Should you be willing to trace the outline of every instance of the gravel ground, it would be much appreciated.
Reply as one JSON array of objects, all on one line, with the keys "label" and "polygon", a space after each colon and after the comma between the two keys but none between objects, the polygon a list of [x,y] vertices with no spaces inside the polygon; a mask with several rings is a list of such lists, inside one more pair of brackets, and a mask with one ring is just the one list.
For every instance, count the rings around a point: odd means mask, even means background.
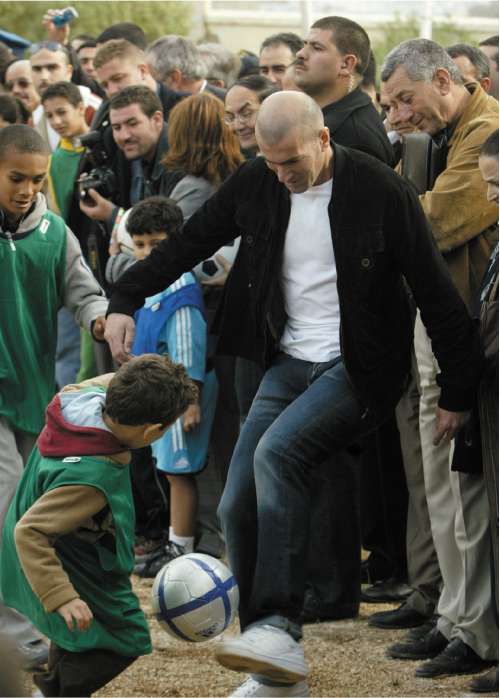
[{"label": "gravel ground", "polygon": [[[413,673],[418,662],[395,661],[385,657],[386,646],[402,637],[405,631],[387,631],[370,628],[365,621],[372,612],[393,608],[392,606],[362,604],[360,617],[354,620],[325,623],[306,626],[304,634],[305,653],[311,668],[310,693],[312,697],[403,696],[467,696],[470,676],[437,680],[416,679]],[[207,696],[228,696],[245,677],[220,667],[214,657],[215,644],[219,639],[200,644],[185,643],[169,637],[151,616],[149,597],[152,580],[134,580],[134,585],[150,621],[154,648],[153,654],[139,659],[123,674],[98,692],[95,696],[164,696],[168,697]],[[236,623],[225,632],[237,633]]]}]

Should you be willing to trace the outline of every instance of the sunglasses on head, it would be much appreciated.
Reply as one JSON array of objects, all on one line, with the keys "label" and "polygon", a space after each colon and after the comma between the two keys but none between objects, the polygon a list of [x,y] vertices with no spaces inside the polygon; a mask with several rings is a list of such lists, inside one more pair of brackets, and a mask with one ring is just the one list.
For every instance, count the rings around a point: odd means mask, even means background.
[{"label": "sunglasses on head", "polygon": [[33,55],[39,51],[45,49],[54,52],[61,51],[68,55],[69,55],[68,49],[62,44],[58,42],[50,41],[43,41],[36,43],[30,45],[29,50],[30,55]]}]

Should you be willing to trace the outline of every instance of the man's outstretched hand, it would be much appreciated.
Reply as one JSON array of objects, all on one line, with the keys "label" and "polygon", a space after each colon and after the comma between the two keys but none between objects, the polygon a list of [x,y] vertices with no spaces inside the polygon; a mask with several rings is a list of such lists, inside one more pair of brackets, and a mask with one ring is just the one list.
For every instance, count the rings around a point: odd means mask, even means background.
[{"label": "man's outstretched hand", "polygon": [[131,351],[135,334],[135,323],[132,317],[128,315],[117,313],[112,313],[106,319],[106,325],[104,337],[108,343],[114,359],[120,364],[128,361],[131,357]]}]

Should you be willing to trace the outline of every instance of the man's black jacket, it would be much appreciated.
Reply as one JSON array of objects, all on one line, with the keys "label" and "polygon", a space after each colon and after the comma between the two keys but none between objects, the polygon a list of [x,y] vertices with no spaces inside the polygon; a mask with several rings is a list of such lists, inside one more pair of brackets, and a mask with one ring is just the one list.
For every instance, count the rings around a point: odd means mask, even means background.
[{"label": "man's black jacket", "polygon": [[382,121],[369,96],[358,87],[340,100],[325,106],[322,110],[325,122],[329,129],[331,138],[335,143],[365,152],[390,165],[394,165],[394,152],[383,125]]},{"label": "man's black jacket", "polygon": [[[408,184],[390,168],[364,153],[334,145],[333,191],[329,211],[336,264],[341,320],[341,349],[347,372],[360,399],[371,410],[384,411],[393,407],[403,391],[410,367],[412,325],[403,278],[407,281],[427,327],[441,371],[438,381],[442,389],[440,407],[454,411],[469,409],[480,370],[480,351],[475,328],[452,282],[429,228],[418,199]],[[172,235],[152,252],[148,259],[131,267],[116,284],[108,312],[131,314],[143,304],[145,298],[167,287],[183,273],[213,254],[230,240],[241,234],[240,252],[227,282],[219,331],[218,352],[259,359],[268,366],[277,350],[286,320],[280,281],[283,246],[290,214],[290,194],[267,167],[263,158],[257,158],[242,165],[189,220],[180,234]],[[314,246],[314,220],[304,232]],[[239,288],[240,279],[246,279],[246,289]]]}]

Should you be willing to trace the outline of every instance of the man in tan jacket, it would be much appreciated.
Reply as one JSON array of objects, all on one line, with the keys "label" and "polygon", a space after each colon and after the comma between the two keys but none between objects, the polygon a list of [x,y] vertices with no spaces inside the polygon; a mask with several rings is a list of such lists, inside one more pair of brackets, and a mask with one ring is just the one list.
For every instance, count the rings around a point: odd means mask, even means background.
[{"label": "man in tan jacket", "polygon": [[[430,40],[417,39],[404,42],[390,52],[381,69],[381,100],[386,108],[389,122],[396,127],[405,123],[427,133],[447,151],[445,169],[437,178],[432,188],[420,197],[438,246],[446,261],[451,275],[464,301],[471,310],[493,246],[498,238],[497,211],[493,203],[485,204],[485,186],[478,167],[479,150],[486,139],[498,126],[498,104],[482,90],[478,83],[464,84],[457,67],[442,47]],[[402,659],[430,659],[415,671],[420,678],[479,672],[498,657],[498,640],[493,618],[489,580],[489,537],[486,495],[482,475],[449,471],[453,450],[445,439],[436,442],[432,424],[439,394],[436,378],[439,369],[426,331],[418,314],[415,329],[415,344],[420,390],[419,426],[425,486],[425,493],[433,538],[443,579],[443,587],[438,606],[439,619],[436,627],[420,633],[413,632],[406,641],[389,647],[389,655]]]}]

